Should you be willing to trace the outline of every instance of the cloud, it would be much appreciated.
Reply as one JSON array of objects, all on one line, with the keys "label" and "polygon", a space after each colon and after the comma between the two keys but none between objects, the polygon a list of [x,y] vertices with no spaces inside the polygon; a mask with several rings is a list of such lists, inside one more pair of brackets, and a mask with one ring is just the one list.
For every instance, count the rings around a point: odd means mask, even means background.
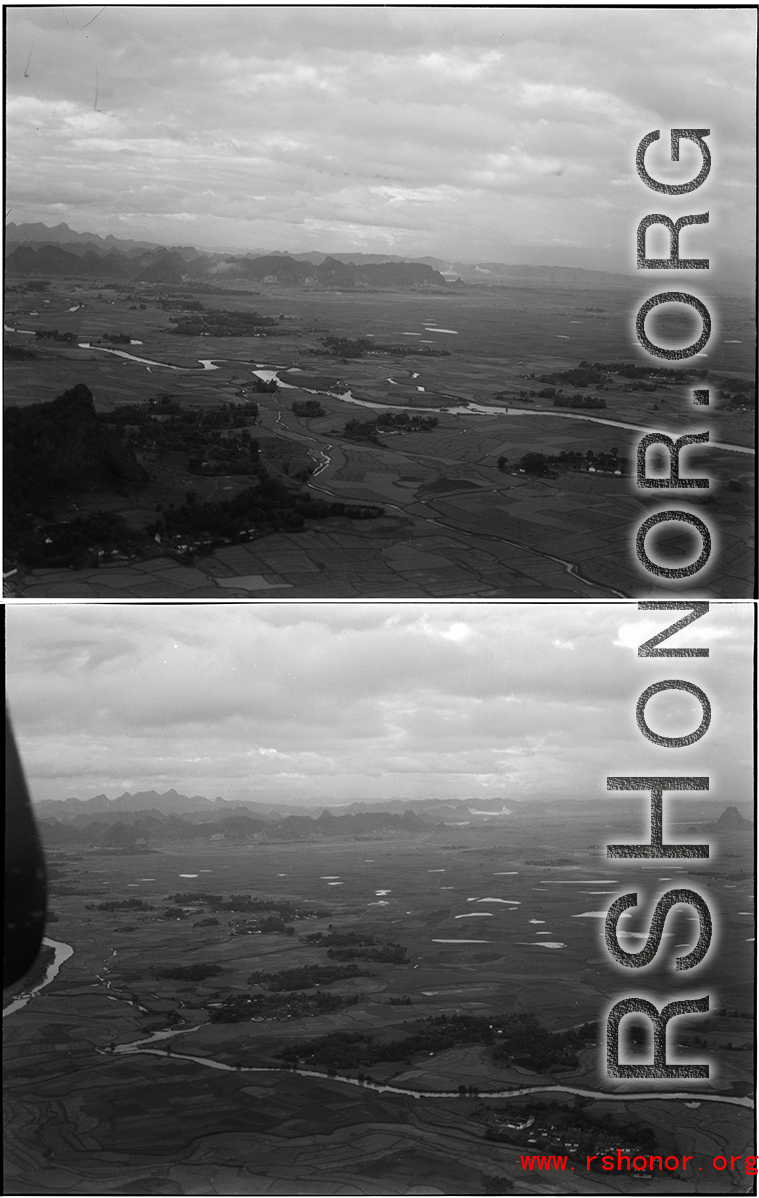
[{"label": "cloud", "polygon": [[[599,792],[606,773],[651,773],[662,767],[662,750],[643,739],[635,723],[635,702],[644,688],[662,677],[687,677],[707,688],[715,716],[708,736],[678,756],[677,771],[708,772],[740,792],[750,775],[751,605],[714,606],[700,624],[713,656],[696,664],[636,658],[636,645],[650,633],[650,617],[627,605],[497,604],[293,604],[241,605],[12,605],[8,611],[8,685],[10,705],[33,791],[38,798],[114,791],[129,776],[137,789],[168,788],[238,797],[327,798],[422,794],[461,797],[507,786],[509,794],[568,797]],[[691,697],[666,694],[651,702],[650,724],[667,735],[678,735],[694,721]]]},{"label": "cloud", "polygon": [[[12,8],[8,10],[7,186],[14,219],[62,217],[53,197],[60,194],[68,223],[104,233],[127,211],[135,235],[181,242],[186,233],[180,214],[196,216],[192,234],[201,246],[288,245],[291,249],[371,247],[422,256],[494,260],[522,247],[564,238],[578,265],[597,263],[628,270],[627,239],[646,194],[635,175],[632,156],[638,140],[651,129],[678,124],[712,127],[716,169],[707,185],[715,210],[736,182],[752,187],[754,14],[747,9],[689,10],[687,23],[679,10],[562,10],[179,6],[108,6],[90,25],[97,8]],[[737,209],[730,237],[753,236],[751,211]],[[76,198],[76,186],[99,195],[96,205]]]}]

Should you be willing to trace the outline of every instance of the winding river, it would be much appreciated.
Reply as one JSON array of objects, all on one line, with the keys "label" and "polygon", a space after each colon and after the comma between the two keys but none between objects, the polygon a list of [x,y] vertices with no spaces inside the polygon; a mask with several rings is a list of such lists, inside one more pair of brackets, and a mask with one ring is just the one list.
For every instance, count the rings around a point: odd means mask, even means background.
[{"label": "winding river", "polygon": [[[651,1091],[621,1094],[556,1084],[547,1084],[497,1090],[478,1090],[478,1097],[485,1099],[522,1097],[540,1093],[565,1093],[596,1100],[625,1102],[636,1101],[668,1101],[677,1100],[720,1103],[754,1109],[752,1098],[706,1094],[700,1091],[682,1092]],[[97,1049],[101,1055],[127,1055],[142,1054],[195,1062],[200,1066],[226,1072],[280,1074],[284,1071],[275,1067],[260,1067],[236,1064],[232,1065],[207,1057],[178,1053],[154,1046],[159,1043],[200,1030],[202,1024],[184,1028],[158,1031],[144,1038],[110,1048]],[[421,1090],[368,1081],[311,1069],[298,1068],[289,1075],[317,1078],[386,1094],[424,1100],[459,1098],[458,1091]],[[44,979],[27,993],[21,995],[3,1010],[3,1019],[23,1008],[56,977],[63,963],[73,955],[74,949],[66,943],[44,938],[42,943],[54,949],[54,961],[47,967]]]},{"label": "winding river", "polygon": [[[328,396],[343,403],[377,411],[446,413],[457,416],[510,417],[528,416],[584,421],[642,433],[649,431],[643,426],[577,412],[500,407],[472,402],[463,403],[454,396],[446,397],[453,401],[450,406],[419,406],[392,404],[360,399],[354,396],[349,388],[341,392],[317,390],[286,382],[280,376],[290,368],[257,362],[252,370],[250,359],[198,359],[198,367],[182,366],[137,356],[126,351],[97,346],[84,342],[79,347],[109,354],[143,365],[149,372],[155,367],[186,373],[200,373],[220,369],[217,363],[234,362],[251,369],[251,373],[263,381],[275,380],[282,389],[302,390],[308,394]],[[582,574],[575,563],[530,546],[528,551],[562,567],[565,573],[592,589],[621,598],[629,598],[627,594],[610,586],[593,582]],[[318,448],[315,437],[308,437],[316,447],[308,452],[318,464],[308,485],[333,499],[344,499],[324,486],[314,486],[313,481],[331,466],[330,445],[324,449]],[[754,456],[755,451],[751,448],[723,442],[710,442],[711,447]],[[501,535],[480,533],[481,538],[492,540],[523,550],[529,548],[522,543]],[[438,517],[420,517],[436,527],[454,531],[459,530]],[[383,506],[405,514],[403,508],[386,501]],[[281,412],[276,421],[281,424]]]},{"label": "winding river", "polygon": [[[306,388],[297,388],[294,384],[285,382],[280,378],[280,371],[287,371],[286,367],[268,368],[259,364],[251,373],[267,381],[275,379],[283,389],[301,389],[310,394],[325,395],[343,402],[374,410],[444,413],[455,415],[517,416],[550,417],[554,418],[585,421],[644,433],[650,431],[646,427],[609,419],[572,412],[495,407],[471,402],[442,407],[398,405],[358,399],[348,389],[344,392],[319,391]],[[150,367],[159,367],[182,372],[206,371],[220,369],[216,363],[242,360],[234,359],[198,359],[199,367],[185,367],[139,357],[124,351],[97,346],[93,346],[89,343],[79,343],[80,348],[91,349],[110,354]],[[729,451],[755,455],[754,449],[729,443],[710,442],[710,446]]]},{"label": "winding river", "polygon": [[54,951],[54,959],[47,968],[43,980],[30,990],[22,994],[5,1008],[2,1013],[3,1019],[21,1009],[57,976],[62,964],[73,955],[73,948],[65,943],[52,940],[45,937],[41,943],[46,946],[52,947]]},{"label": "winding river", "polygon": [[[699,1091],[683,1092],[650,1091],[621,1094],[556,1084],[547,1084],[497,1090],[478,1089],[477,1096],[482,1099],[507,1098],[529,1096],[538,1093],[560,1093],[576,1095],[594,1100],[627,1102],[634,1101],[668,1101],[677,1100],[721,1103],[753,1109],[754,1105],[752,1098],[706,1094]],[[195,1027],[154,1033],[150,1037],[117,1046],[114,1050],[99,1049],[101,1053],[120,1055],[147,1054],[171,1059],[192,1061],[204,1067],[230,1072],[280,1074],[284,1071],[280,1068],[225,1064],[212,1058],[179,1053],[152,1047],[158,1041],[198,1030],[199,1025]],[[447,1099],[460,1097],[458,1091],[430,1091],[411,1089],[386,1083],[363,1081],[347,1076],[309,1069],[300,1068],[288,1072],[292,1075],[317,1078],[386,1094],[419,1099]]]}]

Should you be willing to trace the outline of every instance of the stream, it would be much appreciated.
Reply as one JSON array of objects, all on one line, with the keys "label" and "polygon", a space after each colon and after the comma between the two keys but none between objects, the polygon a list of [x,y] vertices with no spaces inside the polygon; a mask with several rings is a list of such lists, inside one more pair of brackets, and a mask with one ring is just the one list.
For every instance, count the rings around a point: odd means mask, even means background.
[{"label": "stream", "polygon": [[[410,406],[392,404],[363,400],[354,397],[349,389],[344,392],[318,391],[307,388],[297,388],[294,384],[283,382],[278,372],[288,369],[283,367],[269,368],[259,364],[251,373],[266,381],[275,379],[283,389],[300,389],[315,395],[323,394],[347,403],[374,410],[443,413],[454,415],[515,416],[551,417],[562,419],[580,420],[643,433],[651,431],[645,427],[624,422],[572,412],[495,407],[471,402],[448,407]],[[124,351],[91,345],[90,343],[79,343],[80,348],[92,349],[111,354],[151,367],[156,366],[181,372],[218,370],[217,362],[240,361],[236,359],[198,359],[200,367],[185,367],[139,357]],[[710,442],[711,447],[752,455],[756,452],[751,448],[728,443]]]},{"label": "stream", "polygon": [[[554,1084],[521,1087],[499,1090],[478,1089],[477,1097],[483,1099],[523,1097],[539,1093],[566,1093],[596,1100],[625,1102],[658,1100],[662,1101],[683,1100],[690,1102],[716,1102],[753,1109],[754,1105],[752,1098],[706,1094],[698,1091],[684,1092],[671,1092],[651,1091],[621,1094],[563,1085]],[[279,1074],[283,1072],[282,1068],[230,1065],[211,1058],[173,1052],[150,1046],[171,1037],[196,1031],[198,1026],[174,1031],[156,1032],[146,1038],[117,1046],[112,1052],[116,1055],[148,1054],[178,1060],[188,1060],[209,1068],[231,1072]],[[447,1099],[460,1097],[458,1090],[446,1091],[427,1091],[368,1081],[311,1069],[300,1068],[288,1072],[292,1075],[317,1078],[382,1093],[420,1099]],[[111,1052],[101,1048],[102,1053]]]}]

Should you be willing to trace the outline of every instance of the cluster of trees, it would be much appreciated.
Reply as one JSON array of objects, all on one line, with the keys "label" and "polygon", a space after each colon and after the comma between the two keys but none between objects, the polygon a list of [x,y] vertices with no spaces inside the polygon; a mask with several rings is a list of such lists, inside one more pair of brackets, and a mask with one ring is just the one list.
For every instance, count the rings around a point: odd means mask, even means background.
[{"label": "cluster of trees", "polygon": [[114,512],[96,512],[89,515],[80,515],[70,521],[47,521],[36,526],[33,521],[16,520],[12,527],[6,526],[6,544],[13,543],[13,551],[30,568],[53,567],[57,566],[80,568],[119,556],[128,557],[138,554],[145,546],[145,536],[129,529],[123,517]]},{"label": "cluster of trees", "polygon": [[207,1007],[211,1023],[231,1023],[258,1018],[277,1021],[323,1015],[357,1003],[360,996],[354,995],[343,998],[337,995],[317,991],[312,994],[290,994],[286,999],[279,994],[227,996],[220,1004]]},{"label": "cluster of trees", "polygon": [[391,1061],[410,1061],[416,1054],[440,1052],[462,1043],[493,1043],[493,1029],[487,1017],[458,1014],[430,1017],[412,1034],[399,1039],[380,1042],[371,1034],[360,1032],[338,1032],[297,1044],[288,1045],[277,1055],[286,1062],[302,1061],[308,1065],[321,1066],[336,1070],[358,1068]]},{"label": "cluster of trees", "polygon": [[342,436],[352,440],[367,440],[377,443],[379,434],[390,431],[414,432],[419,431],[431,431],[438,423],[438,417],[427,417],[406,412],[396,413],[385,412],[370,420],[364,420],[352,419],[346,422]]},{"label": "cluster of trees", "polygon": [[390,430],[417,431],[429,431],[438,425],[438,417],[427,417],[413,413],[403,412],[397,413],[383,412],[376,418],[375,422],[380,432]]},{"label": "cluster of trees", "polygon": [[101,422],[119,428],[127,443],[134,449],[164,452],[187,452],[189,469],[207,473],[256,473],[260,446],[247,427],[256,424],[258,409],[256,404],[241,405],[229,403],[213,409],[184,408],[168,394],[141,405],[123,405],[101,416]]},{"label": "cluster of trees", "polygon": [[728,406],[736,408],[755,408],[757,397],[756,388],[752,387],[748,384],[740,385],[737,391],[729,391],[722,389],[717,392],[718,398],[729,401]]},{"label": "cluster of trees", "polygon": [[565,396],[561,391],[557,393],[555,387],[547,387],[540,391],[533,393],[532,398],[552,399],[553,406],[577,408],[606,408],[606,402],[602,397],[586,395]]},{"label": "cluster of trees", "polygon": [[231,923],[231,936],[238,936],[254,934],[282,934],[293,936],[296,931],[292,926],[285,923],[283,919],[276,916],[268,916],[263,919],[257,920],[235,921]]},{"label": "cluster of trees", "polygon": [[673,372],[664,368],[625,362],[617,362],[601,363],[582,360],[577,368],[541,375],[539,381],[547,383],[564,383],[578,387],[585,387],[593,384],[600,385],[608,381],[611,376],[619,376],[632,380],[638,379],[657,380],[664,383],[672,381]]},{"label": "cluster of trees", "polygon": [[505,1060],[537,1072],[553,1071],[557,1069],[572,1069],[580,1065],[575,1051],[589,1041],[593,1042],[598,1034],[596,1024],[586,1023],[580,1028],[562,1032],[551,1033],[545,1029],[532,1013],[520,1013],[508,1017],[500,1025],[502,1033],[492,1055],[498,1061]]},{"label": "cluster of trees", "polygon": [[285,1047],[278,1056],[287,1063],[298,1061],[334,1069],[360,1068],[382,1062],[401,1061],[409,1062],[415,1055],[442,1052],[459,1044],[474,1043],[490,1047],[495,1061],[508,1060],[538,1072],[577,1067],[576,1050],[597,1037],[597,1025],[591,1024],[564,1032],[549,1033],[532,1014],[486,1016],[463,1014],[430,1016],[409,1035],[396,1039],[381,1041],[367,1032],[339,1032]]},{"label": "cluster of trees", "polygon": [[248,894],[231,895],[227,899],[223,895],[201,892],[181,892],[167,896],[167,901],[180,905],[202,904],[212,911],[219,913],[260,913],[274,916],[282,920],[296,920],[315,917],[326,918],[330,915],[329,911],[297,906],[284,900],[264,900]]},{"label": "cluster of trees", "polygon": [[255,312],[244,312],[220,309],[196,312],[190,315],[169,318],[174,327],[166,331],[180,335],[191,336],[240,337],[252,336],[262,329],[270,329],[278,323],[276,318],[262,315]]},{"label": "cluster of trees", "polygon": [[300,531],[304,526],[304,519],[295,509],[291,494],[279,483],[267,478],[262,478],[259,486],[245,488],[232,497],[214,502],[198,502],[195,492],[188,492],[184,503],[166,507],[156,521],[147,528],[152,535],[185,537],[203,540],[213,546],[219,541],[248,540],[253,533],[273,530]]},{"label": "cluster of trees", "polygon": [[258,474],[260,445],[247,426],[255,424],[259,411],[256,404],[225,404],[210,410],[183,407],[170,395],[163,395],[143,405],[125,404],[102,416],[102,423],[115,425],[130,448],[167,453],[188,453],[188,469],[203,474]]},{"label": "cluster of trees", "polygon": [[327,985],[333,982],[361,976],[368,976],[367,970],[360,970],[355,964],[339,965],[309,965],[286,969],[273,973],[253,972],[248,979],[249,985],[258,985],[270,991],[277,992],[311,989],[321,985]]},{"label": "cluster of trees", "polygon": [[[548,455],[535,451],[531,451],[523,455],[516,463],[516,468],[530,474],[541,476],[554,476],[558,470],[578,470],[614,473],[619,472],[623,475],[629,464],[629,458],[619,455],[617,447],[612,447],[609,452],[588,450],[584,454],[579,451],[562,451],[556,455]],[[498,468],[503,469],[508,459],[499,456]]]},{"label": "cluster of trees", "polygon": [[325,410],[319,402],[312,399],[306,400],[294,400],[292,406],[292,410],[296,416],[304,418],[314,418],[326,415]]},{"label": "cluster of trees", "polygon": [[138,910],[145,911],[154,910],[154,907],[143,900],[132,898],[122,900],[112,900],[97,904],[87,904],[85,909],[112,912],[118,910]]},{"label": "cluster of trees", "polygon": [[344,360],[360,357],[367,353],[384,354],[399,357],[404,357],[412,354],[418,356],[450,356],[450,351],[417,344],[396,345],[379,343],[365,338],[352,339],[331,335],[321,338],[322,348],[309,351],[316,355],[340,357]]},{"label": "cluster of trees", "polygon": [[322,349],[313,349],[312,353],[324,356],[336,356],[344,359],[359,357],[374,347],[374,342],[365,338],[353,339],[329,335],[321,339]]},{"label": "cluster of trees", "polygon": [[507,1108],[484,1105],[477,1112],[477,1117],[487,1119],[489,1124],[485,1134],[488,1139],[507,1138],[499,1129],[499,1123],[534,1120],[531,1135],[538,1126],[549,1130],[553,1140],[572,1138],[580,1144],[580,1150],[594,1152],[598,1146],[607,1147],[613,1143],[652,1152],[656,1150],[657,1138],[654,1129],[648,1125],[631,1120],[623,1122],[609,1114],[599,1115],[590,1114],[580,1099],[571,1106],[555,1102],[533,1101]]},{"label": "cluster of trees", "polygon": [[201,539],[213,547],[221,537],[221,542],[250,539],[251,535],[272,531],[298,532],[303,530],[306,518],[315,519],[342,516],[355,519],[373,519],[383,515],[384,509],[375,505],[353,505],[321,500],[303,492],[293,492],[282,483],[266,475],[261,475],[257,486],[247,487],[228,499],[211,502],[199,502],[193,492],[189,492],[184,504],[168,506],[147,530],[152,535],[182,536]]},{"label": "cluster of trees", "polygon": [[608,368],[598,363],[590,363],[586,361],[581,361],[578,367],[564,371],[550,373],[539,376],[539,381],[546,383],[564,383],[578,387],[584,387],[594,384],[601,384],[606,380]]},{"label": "cluster of trees", "polygon": [[320,931],[308,934],[305,938],[307,942],[322,947],[329,947],[373,946],[383,942],[378,941],[372,935],[354,931],[340,932],[331,930],[325,933]]},{"label": "cluster of trees", "polygon": [[379,963],[398,964],[408,963],[407,950],[401,945],[388,942],[387,944],[374,948],[357,947],[351,948],[336,948],[327,950],[327,956],[332,959],[343,961],[358,959]]},{"label": "cluster of trees", "polygon": [[379,941],[372,935],[354,931],[342,932],[331,931],[326,933],[318,932],[307,935],[306,942],[328,949],[327,956],[332,959],[343,961],[359,959],[381,963],[404,964],[408,962],[407,952],[404,946],[393,942]]},{"label": "cluster of trees", "polygon": [[344,438],[358,441],[363,440],[378,443],[378,428],[376,420],[361,421],[357,419],[347,421],[341,434]]},{"label": "cluster of trees", "polygon": [[258,416],[257,404],[251,402],[244,404],[224,403],[219,407],[208,409],[182,406],[170,393],[151,398],[145,405],[125,404],[99,416],[102,423],[120,426],[150,427],[153,431],[160,426],[166,428],[200,429],[205,432],[238,428],[255,424]]},{"label": "cluster of trees", "polygon": [[70,331],[65,331],[61,332],[57,329],[41,329],[35,331],[35,338],[42,340],[52,340],[64,342],[68,344],[74,344],[78,339],[78,334]]},{"label": "cluster of trees", "polygon": [[[675,370],[660,367],[656,368],[649,365],[642,366],[627,362],[611,362],[604,365],[594,362],[592,366],[599,369],[605,369],[610,375],[618,375],[627,379],[639,379],[646,378],[665,383],[671,382],[676,378]],[[676,373],[682,378],[682,370]]]},{"label": "cluster of trees", "polygon": [[402,345],[393,345],[374,343],[371,350],[376,354],[384,354],[397,357],[414,356],[450,356],[450,351],[420,344],[416,342],[412,342]]},{"label": "cluster of trees", "polygon": [[103,340],[118,344],[131,344],[131,339],[128,334],[116,333],[109,334],[104,334]]}]

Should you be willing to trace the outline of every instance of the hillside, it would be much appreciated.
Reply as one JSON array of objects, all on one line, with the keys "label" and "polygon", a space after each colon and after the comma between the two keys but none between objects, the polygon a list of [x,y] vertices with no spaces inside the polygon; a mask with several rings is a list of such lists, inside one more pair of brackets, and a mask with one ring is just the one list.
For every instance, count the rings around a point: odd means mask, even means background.
[{"label": "hillside", "polygon": [[104,276],[142,281],[179,282],[195,279],[246,279],[288,285],[342,288],[411,288],[453,285],[504,286],[527,285],[567,289],[584,288],[617,289],[630,287],[631,276],[572,267],[544,266],[496,262],[466,263],[429,256],[416,258],[348,251],[289,253],[281,250],[234,253],[198,249],[192,246],[164,246],[153,243],[71,230],[64,222],[50,229],[43,224],[8,224],[6,229],[6,268],[9,273],[28,276],[95,278]]},{"label": "hillside", "polygon": [[692,830],[703,832],[710,832],[718,834],[732,834],[736,833],[753,835],[753,823],[745,819],[734,805],[725,809],[715,822],[707,825],[700,824]]},{"label": "hillside", "polygon": [[147,474],[137,461],[134,452],[100,420],[95,410],[93,397],[88,387],[80,383],[48,403],[36,404],[30,408],[11,407],[5,413],[4,442],[4,465],[7,505],[12,501],[14,506],[38,505],[41,500],[62,493],[140,487],[147,481]]},{"label": "hillside", "polygon": [[201,253],[190,247],[168,249],[162,246],[145,248],[135,244],[126,249],[115,248],[101,239],[97,242],[86,241],[71,243],[43,242],[35,238],[30,244],[15,242],[9,232],[6,257],[6,275],[18,277],[69,278],[94,280],[105,279],[153,283],[244,280],[316,288],[412,290],[449,287],[446,279],[430,265],[403,261],[355,264],[328,257],[317,265],[285,255],[237,256]]}]

